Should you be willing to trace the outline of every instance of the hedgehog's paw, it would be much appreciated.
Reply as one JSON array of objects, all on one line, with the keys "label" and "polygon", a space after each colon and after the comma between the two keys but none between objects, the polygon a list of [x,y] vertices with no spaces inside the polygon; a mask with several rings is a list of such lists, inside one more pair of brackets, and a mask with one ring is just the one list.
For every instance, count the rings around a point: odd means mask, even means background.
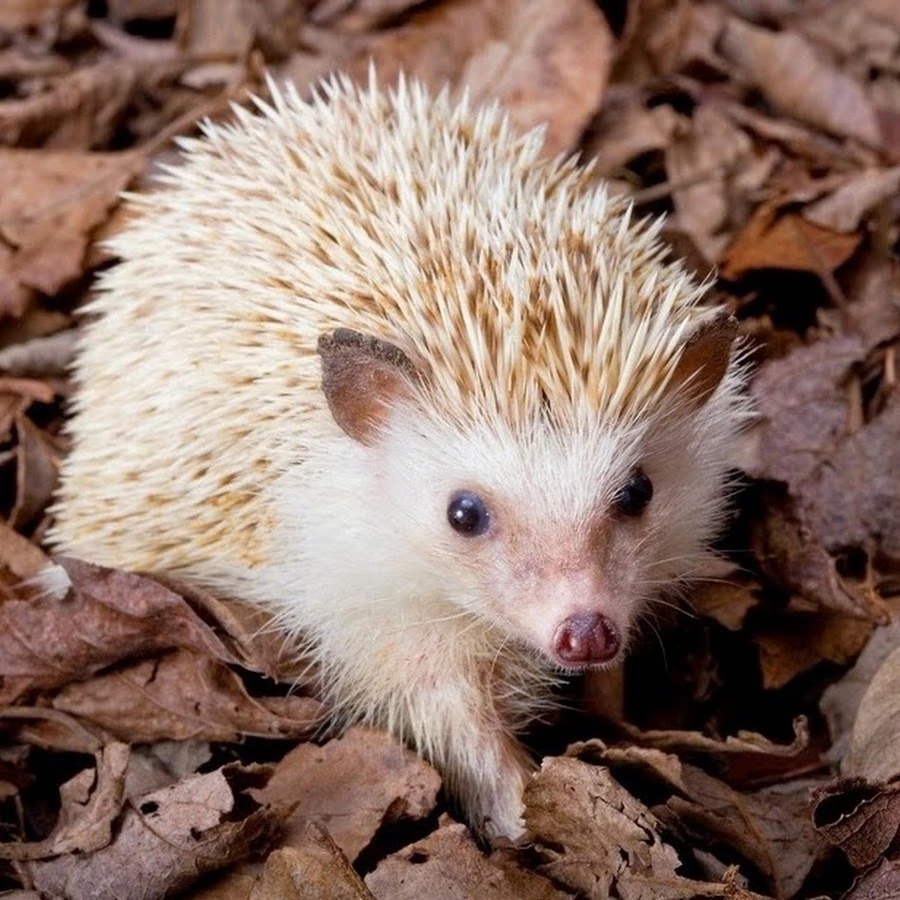
[{"label": "hedgehog's paw", "polygon": [[523,796],[525,784],[532,777],[533,765],[519,751],[514,758],[506,761],[487,780],[478,802],[480,830],[492,843],[510,842],[523,843],[528,837],[524,819],[524,805]]}]

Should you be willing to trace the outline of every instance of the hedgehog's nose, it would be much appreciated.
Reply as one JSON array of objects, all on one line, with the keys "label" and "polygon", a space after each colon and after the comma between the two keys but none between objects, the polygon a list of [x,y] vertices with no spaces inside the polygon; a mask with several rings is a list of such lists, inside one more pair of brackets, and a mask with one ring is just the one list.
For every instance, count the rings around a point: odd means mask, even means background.
[{"label": "hedgehog's nose", "polygon": [[561,623],[554,636],[554,652],[561,663],[574,666],[603,663],[612,660],[618,652],[621,644],[618,630],[611,620],[599,613],[586,613],[571,615]]}]

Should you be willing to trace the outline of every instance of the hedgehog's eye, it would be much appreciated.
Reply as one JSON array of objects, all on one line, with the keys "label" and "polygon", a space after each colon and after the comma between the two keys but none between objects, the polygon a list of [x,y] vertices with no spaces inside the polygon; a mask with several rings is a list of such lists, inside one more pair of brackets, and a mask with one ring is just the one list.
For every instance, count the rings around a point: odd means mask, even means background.
[{"label": "hedgehog's eye", "polygon": [[623,514],[629,516],[636,516],[641,514],[652,498],[653,494],[653,484],[641,467],[636,467],[632,472],[629,479],[620,492],[615,501],[616,509]]},{"label": "hedgehog's eye", "polygon": [[491,522],[490,515],[482,499],[473,492],[465,490],[453,494],[449,502],[447,513],[449,523],[455,530],[464,536],[469,537],[479,536],[487,531]]}]

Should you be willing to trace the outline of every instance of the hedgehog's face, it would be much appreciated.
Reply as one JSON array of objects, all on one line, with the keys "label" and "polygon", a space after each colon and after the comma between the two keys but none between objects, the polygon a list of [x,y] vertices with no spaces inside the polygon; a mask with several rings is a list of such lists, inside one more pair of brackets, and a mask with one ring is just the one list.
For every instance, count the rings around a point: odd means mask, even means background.
[{"label": "hedgehog's face", "polygon": [[676,416],[671,405],[647,413],[640,424],[627,429],[594,423],[566,426],[539,421],[515,432],[498,422],[461,427],[422,409],[409,388],[409,364],[395,347],[340,331],[322,343],[323,384],[333,416],[347,434],[371,450],[373,520],[368,527],[381,538],[380,547],[397,547],[414,562],[416,589],[434,593],[495,626],[505,637],[527,643],[561,668],[576,669],[611,663],[620,657],[646,604],[664,588],[691,572],[717,521],[733,428],[717,429],[715,421],[725,407],[709,401],[725,370],[707,382],[704,395],[687,404],[681,395]]}]

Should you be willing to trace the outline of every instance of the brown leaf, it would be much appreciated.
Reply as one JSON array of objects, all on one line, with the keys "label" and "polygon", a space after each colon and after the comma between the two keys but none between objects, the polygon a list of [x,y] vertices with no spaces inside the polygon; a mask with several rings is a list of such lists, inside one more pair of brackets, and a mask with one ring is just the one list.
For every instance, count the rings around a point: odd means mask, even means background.
[{"label": "brown leaf", "polygon": [[873,147],[880,147],[881,136],[876,112],[861,85],[832,66],[818,54],[802,36],[793,31],[776,33],[750,25],[736,18],[730,18],[719,43],[722,53],[741,68],[745,75],[757,85],[776,109],[838,136],[853,138]]},{"label": "brown leaf", "polygon": [[900,860],[881,859],[879,862],[861,876],[844,896],[842,900],[889,900],[900,895]]},{"label": "brown leaf", "polygon": [[248,900],[302,900],[311,896],[323,900],[373,900],[373,896],[327,832],[315,823],[310,822],[304,829],[304,840],[296,846],[277,850],[269,855],[262,873],[250,892]]},{"label": "brown leaf", "polygon": [[265,780],[266,771],[259,767],[244,767],[232,764],[207,774],[190,777],[170,787],[142,796],[124,811],[112,843],[94,854],[72,855],[22,865],[35,887],[45,895],[80,900],[116,900],[133,895],[135,885],[140,885],[142,897],[165,897],[183,890],[206,873],[219,869],[271,844],[277,831],[277,820],[268,810],[258,808],[246,791]]},{"label": "brown leaf", "polygon": [[426,838],[410,845],[383,860],[365,879],[366,885],[379,900],[419,900],[426,897],[483,898],[487,900],[562,900],[570,895],[559,890],[547,879],[509,864],[505,865],[498,855],[488,858],[481,853],[467,829],[459,823],[447,823]]},{"label": "brown leaf", "polygon": [[129,748],[126,744],[112,743],[102,748],[96,755],[96,770],[87,768],[60,787],[61,807],[58,822],[50,836],[43,841],[28,843],[0,843],[0,858],[14,860],[36,860],[76,853],[90,853],[106,847],[112,839],[112,825],[121,810],[124,800],[125,773],[129,759]]},{"label": "brown leaf", "polygon": [[5,100],[0,107],[0,143],[13,147],[42,147],[60,150],[90,150],[107,144],[133,95],[138,81],[139,70],[131,61],[113,61],[79,69],[56,80],[49,90],[20,100]]},{"label": "brown leaf", "polygon": [[588,897],[605,898],[614,895],[631,898],[661,896],[673,899],[725,895],[709,891],[710,885],[687,879],[677,873],[682,864],[675,850],[661,839],[661,824],[651,812],[611,777],[609,770],[569,758],[546,758],[525,791],[526,827],[544,847],[543,855],[548,861],[541,867],[552,879]]},{"label": "brown leaf", "polygon": [[499,100],[505,104],[515,125],[524,130],[546,122],[545,150],[549,156],[572,149],[604,96],[614,48],[605,17],[590,0],[572,0],[564,5],[550,0],[459,0],[420,12],[399,28],[379,33],[358,45],[350,59],[336,59],[335,66],[346,70],[358,80],[367,80],[370,59],[374,60],[381,81],[391,83],[402,70],[439,90],[446,82],[468,88],[474,101]]},{"label": "brown leaf", "polygon": [[140,156],[127,154],[94,154],[0,149],[0,235],[17,249],[6,271],[8,285],[34,288],[51,295],[83,274],[83,260],[92,229],[106,218],[111,207],[118,202],[118,194],[144,165]]},{"label": "brown leaf", "polygon": [[[675,756],[640,747],[606,748],[599,742],[591,742],[584,750],[594,761],[610,766],[615,774],[623,770],[634,775],[636,770],[663,782],[673,793],[668,799],[655,805],[652,811],[675,832],[687,837],[698,846],[708,843],[724,844],[739,854],[767,877],[773,893],[777,896],[792,896],[801,886],[816,856],[818,840],[809,818],[809,792],[812,782],[797,781],[748,794],[739,793],[722,781],[693,766],[684,763]],[[658,790],[651,795],[658,798]]]},{"label": "brown leaf", "polygon": [[872,679],[886,658],[895,648],[900,647],[900,622],[896,618],[889,625],[875,629],[865,647],[852,668],[837,682],[828,687],[823,693],[819,703],[822,712],[827,720],[832,743],[826,755],[833,763],[841,762],[846,756],[850,748],[851,734],[861,701]]},{"label": "brown leaf", "polygon": [[730,206],[732,190],[729,186],[730,179],[742,168],[748,167],[752,159],[752,145],[748,136],[720,111],[711,105],[700,105],[695,109],[690,130],[666,148],[665,161],[668,178],[676,187],[672,195],[679,228],[688,233],[709,264],[715,263],[730,236]]},{"label": "brown leaf", "polygon": [[[34,544],[14,531],[6,523],[0,522],[0,565],[8,569],[19,580],[23,581],[31,578],[36,575],[50,563],[50,559]],[[0,678],[4,675],[2,662],[0,662]],[[0,605],[0,622],[3,618],[3,607]],[[4,641],[0,636],[0,647]]]},{"label": "brown leaf", "polygon": [[845,616],[819,613],[808,615],[784,616],[770,627],[756,627],[752,633],[752,639],[759,649],[763,686],[767,690],[775,690],[784,686],[797,676],[825,660],[838,664],[847,664],[858,654],[865,644],[872,630],[871,622]]},{"label": "brown leaf", "polygon": [[39,596],[0,604],[0,696],[8,702],[30,690],[57,687],[86,677],[118,661],[174,647],[188,647],[231,663],[240,661],[205,621],[201,620],[182,598],[152,580],[60,557],[55,568],[45,573],[44,590]]},{"label": "brown leaf", "polygon": [[[56,487],[59,472],[60,460],[57,452],[51,445],[47,436],[25,416],[21,415],[15,421],[18,439],[17,456],[16,500],[8,520],[14,528],[23,529],[30,525],[43,511],[49,502]],[[4,380],[0,376],[0,390]],[[53,393],[51,388],[49,394],[51,398]]]},{"label": "brown leaf", "polygon": [[760,206],[725,251],[721,259],[722,276],[735,281],[749,271],[768,268],[807,271],[815,274],[830,273],[849,259],[860,243],[860,236],[839,234],[808,221],[799,213],[779,213],[779,203],[768,203]]},{"label": "brown leaf", "polygon": [[900,166],[888,169],[871,169],[852,174],[832,193],[806,207],[802,213],[806,220],[835,232],[850,233],[860,228],[863,218],[876,207],[894,197],[900,188]]},{"label": "brown leaf", "polygon": [[231,82],[243,75],[243,63],[253,44],[261,18],[261,5],[255,0],[182,0],[178,16],[177,43],[182,53],[200,58],[207,56],[221,61],[206,63],[192,68],[182,79],[192,87],[201,88],[211,83]]},{"label": "brown leaf", "polygon": [[279,763],[269,784],[255,796],[259,801],[288,808],[292,811],[287,823],[287,844],[296,846],[306,840],[303,829],[307,820],[316,820],[326,827],[340,849],[353,862],[384,823],[399,820],[421,820],[433,811],[441,782],[438,773],[420,758],[383,732],[361,728],[351,728],[342,736],[320,746],[311,743],[299,745]]},{"label": "brown leaf", "polygon": [[221,661],[184,649],[157,659],[143,660],[82,682],[77,682],[64,687],[53,699],[53,707],[89,721],[122,739],[134,742],[177,740],[234,741],[245,735],[293,740],[308,737],[321,725],[322,706],[312,698],[296,696],[285,698],[251,697],[237,674]]},{"label": "brown leaf", "polygon": [[875,673],[860,702],[853,727],[849,752],[841,769],[848,775],[862,777],[871,782],[890,782],[900,774],[900,649],[895,649],[887,657]]},{"label": "brown leaf", "polygon": [[816,805],[812,818],[819,833],[832,844],[841,848],[854,868],[863,869],[875,863],[895,841],[900,829],[900,783],[886,785],[868,782],[865,778],[839,779],[814,793]]}]

